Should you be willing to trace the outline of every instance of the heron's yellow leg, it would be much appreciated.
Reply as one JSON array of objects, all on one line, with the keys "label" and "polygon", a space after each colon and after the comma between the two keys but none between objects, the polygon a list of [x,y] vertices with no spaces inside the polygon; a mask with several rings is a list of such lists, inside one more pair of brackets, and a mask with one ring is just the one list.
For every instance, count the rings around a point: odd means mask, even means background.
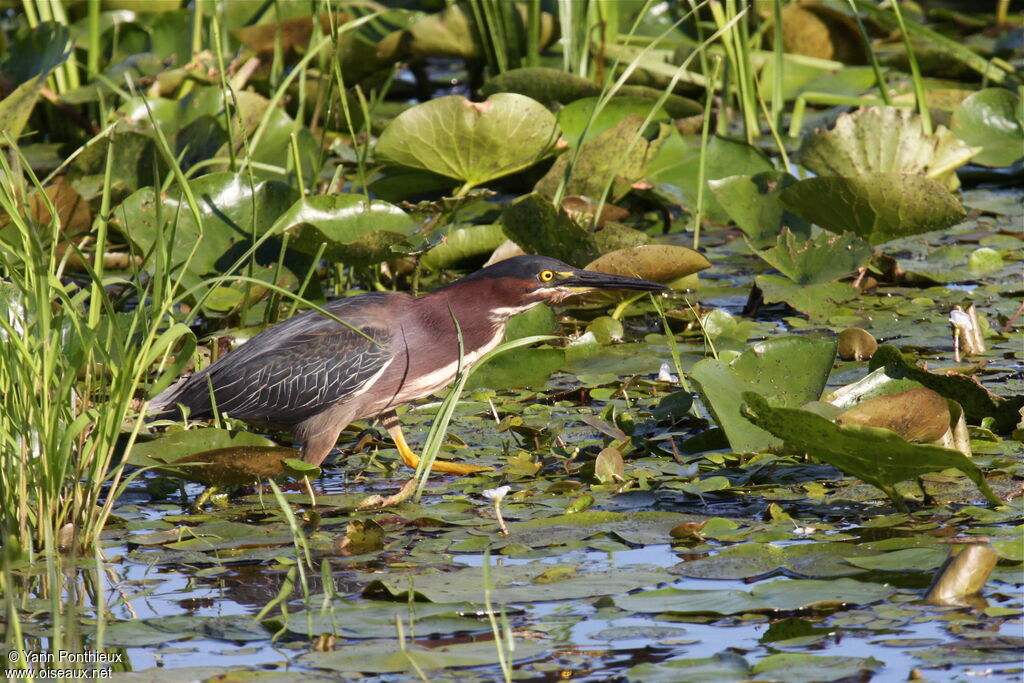
[{"label": "heron's yellow leg", "polygon": [[[394,442],[404,463],[409,467],[415,469],[419,466],[420,458],[409,446],[405,440],[397,415],[393,412],[383,416],[383,424]],[[445,461],[435,460],[432,466],[431,470],[435,472],[443,472],[464,475],[484,471],[493,471],[490,467]]]}]

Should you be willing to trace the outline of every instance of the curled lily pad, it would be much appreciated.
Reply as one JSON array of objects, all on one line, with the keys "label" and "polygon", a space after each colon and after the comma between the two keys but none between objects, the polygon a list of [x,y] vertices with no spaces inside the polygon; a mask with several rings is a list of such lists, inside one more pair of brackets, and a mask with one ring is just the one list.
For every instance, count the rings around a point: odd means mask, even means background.
[{"label": "curled lily pad", "polygon": [[1020,97],[1013,91],[1001,88],[988,88],[977,92],[965,99],[953,114],[951,125],[953,132],[968,144],[983,149],[973,160],[978,164],[994,167],[1009,166],[1024,157],[1024,113],[1022,113]]},{"label": "curled lily pad", "polygon": [[784,405],[796,407],[819,398],[830,373],[835,355],[835,343],[793,336],[775,338],[755,344],[731,362],[714,359],[705,359],[694,365],[691,373],[702,399],[726,434],[730,445],[736,451],[756,451],[783,443],[766,431],[752,424],[739,414],[744,392],[756,391]]},{"label": "curled lily pad", "polygon": [[977,424],[985,417],[994,417],[993,430],[999,432],[1011,430],[1020,418],[1019,411],[1024,405],[1024,396],[1004,397],[993,394],[980,384],[976,378],[958,373],[933,373],[918,367],[904,358],[898,348],[890,345],[881,345],[871,360],[869,366],[872,371],[883,369],[886,376],[893,379],[914,381],[962,405],[965,416],[970,423]]},{"label": "curled lily pad", "polygon": [[899,238],[949,227],[962,220],[967,215],[959,201],[937,181],[922,175],[876,172],[853,176],[824,176],[803,180],[783,191],[780,196],[783,206],[834,233],[852,232],[873,245]]},{"label": "curled lily pad", "polygon": [[981,149],[971,147],[940,125],[932,135],[926,134],[919,115],[909,109],[893,107],[865,107],[851,114],[841,114],[832,130],[817,130],[804,138],[799,153],[799,163],[820,176],[856,176],[879,173],[921,174],[934,179],[947,189],[952,190],[959,186],[954,171],[969,161]]},{"label": "curled lily pad", "polygon": [[467,261],[490,254],[507,239],[501,225],[493,224],[456,226],[443,233],[442,242],[423,255],[421,262],[425,267],[432,269],[448,268],[463,265]]},{"label": "curled lily pad", "polygon": [[722,207],[746,235],[756,248],[773,244],[784,229],[804,239],[810,238],[810,223],[801,217],[785,210],[779,199],[779,194],[788,187],[796,183],[797,179],[788,173],[777,171],[767,171],[751,175],[737,175],[709,181],[709,187]]},{"label": "curled lily pad", "polygon": [[964,603],[964,599],[979,592],[984,587],[1000,556],[989,544],[967,544],[960,552],[949,558],[936,575],[926,595],[926,600],[932,604],[959,605]]},{"label": "curled lily pad", "polygon": [[[783,46],[785,53],[838,61],[848,64],[865,64],[867,60],[867,49],[856,24],[851,17],[835,9],[813,2],[788,5],[781,10]],[[774,26],[764,33],[770,44],[774,36]]]},{"label": "curled lily pad", "polygon": [[376,264],[394,256],[391,247],[401,243],[416,230],[417,224],[400,208],[381,200],[367,200],[362,195],[345,194],[341,195],[321,195],[300,199],[277,220],[271,230],[276,234],[293,234],[291,245],[298,250],[310,254],[316,254],[322,244],[326,245],[324,256],[330,260],[360,266]]},{"label": "curled lily pad", "polygon": [[541,104],[525,96],[509,93],[499,93],[478,104],[460,96],[447,96],[425,102],[403,112],[390,123],[378,140],[375,152],[382,158],[399,165],[428,171],[460,180],[469,188],[529,167],[553,153],[559,135],[554,116]]},{"label": "curled lily pad", "polygon": [[939,443],[944,445],[951,430],[951,413],[946,399],[933,391],[920,386],[906,391],[886,394],[861,403],[840,414],[836,419],[840,424],[869,426],[889,429],[908,441],[926,443]]},{"label": "curled lily pad", "polygon": [[670,282],[695,273],[710,267],[710,263],[702,254],[686,247],[669,245],[643,245],[635,247],[617,250],[603,255],[586,265],[587,270],[640,278],[661,282]]},{"label": "curled lily pad", "polygon": [[974,482],[988,501],[994,505],[1002,504],[988,486],[980,470],[961,452],[932,445],[912,444],[890,430],[857,425],[841,426],[806,410],[773,407],[762,397],[752,392],[744,392],[743,417],[787,443],[787,447],[795,451],[811,455],[881,489],[900,509],[905,507],[902,497],[895,489],[896,483],[949,468],[957,468]]},{"label": "curled lily pad", "polygon": [[849,328],[840,332],[838,336],[838,352],[840,359],[848,361],[860,361],[870,359],[878,348],[878,343],[870,333],[860,328]]}]

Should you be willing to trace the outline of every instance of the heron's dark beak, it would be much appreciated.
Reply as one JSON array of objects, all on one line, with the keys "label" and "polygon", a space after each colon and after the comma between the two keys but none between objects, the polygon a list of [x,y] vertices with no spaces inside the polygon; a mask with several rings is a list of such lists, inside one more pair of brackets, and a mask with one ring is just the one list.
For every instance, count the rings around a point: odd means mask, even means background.
[{"label": "heron's dark beak", "polygon": [[558,287],[566,287],[577,288],[581,291],[599,289],[617,289],[647,291],[661,291],[671,289],[666,286],[652,281],[636,278],[584,270],[574,271],[565,278],[556,283]]}]

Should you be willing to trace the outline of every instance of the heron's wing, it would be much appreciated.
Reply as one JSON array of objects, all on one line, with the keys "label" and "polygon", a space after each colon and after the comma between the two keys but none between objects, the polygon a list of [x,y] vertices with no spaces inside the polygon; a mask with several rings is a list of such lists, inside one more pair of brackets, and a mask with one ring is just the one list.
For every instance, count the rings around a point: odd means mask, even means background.
[{"label": "heron's wing", "polygon": [[160,412],[180,404],[185,405],[196,418],[212,415],[210,389],[212,385],[218,411],[243,420],[282,425],[294,425],[360,393],[391,361],[389,330],[382,324],[377,294],[336,301],[327,308],[330,312],[359,330],[355,330],[317,312],[304,313],[266,330],[204,370],[193,375],[180,385],[173,386],[152,401],[152,407]]}]

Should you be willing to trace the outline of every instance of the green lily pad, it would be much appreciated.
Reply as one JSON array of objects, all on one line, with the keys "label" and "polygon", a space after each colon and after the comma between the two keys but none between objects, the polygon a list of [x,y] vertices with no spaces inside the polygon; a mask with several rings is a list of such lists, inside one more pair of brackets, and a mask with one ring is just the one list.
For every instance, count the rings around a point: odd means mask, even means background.
[{"label": "green lily pad", "polygon": [[[651,162],[664,142],[672,133],[672,129],[664,123],[652,123],[644,128],[644,117],[637,114],[629,114],[594,138],[579,145],[578,152],[566,153],[559,157],[545,175],[535,186],[536,191],[545,197],[553,198],[564,182],[564,196],[580,195],[599,201],[609,190],[608,201],[617,202],[629,192],[634,184],[643,179]],[[567,178],[567,169],[571,163],[572,167]]]},{"label": "green lily pad", "polygon": [[[251,182],[247,175],[221,172],[188,181],[198,204],[200,223],[196,224],[187,202],[177,185],[160,198],[156,188],[146,187],[134,193],[112,212],[114,224],[132,243],[140,253],[149,255],[144,267],[151,271],[161,268],[171,268],[172,272],[180,271],[182,262],[190,256],[188,271],[196,282],[203,276],[223,274],[252,244],[254,240],[270,229],[274,222],[294,201],[294,190],[285,184],[274,181]],[[170,250],[171,264],[161,264],[162,249]],[[276,253],[266,255],[267,259],[273,261]]]},{"label": "green lily pad", "polygon": [[746,660],[738,654],[725,652],[706,658],[678,658],[658,663],[645,662],[632,667],[625,672],[626,680],[637,683],[678,683],[683,680],[695,683],[707,682],[722,683],[740,682],[748,680],[750,676],[750,667]]},{"label": "green lily pad", "polygon": [[595,114],[595,109],[602,98],[596,97],[589,97],[576,100],[558,111],[556,117],[564,138],[570,147],[575,147],[592,139],[606,130],[615,126],[626,116],[635,115],[645,119],[654,110],[652,121],[668,121],[669,117],[662,107],[654,108],[658,101],[653,99],[620,96],[611,98],[600,111]]},{"label": "green lily pad", "polygon": [[840,426],[811,412],[799,409],[771,407],[765,399],[751,392],[745,392],[743,414],[751,422],[784,440],[789,449],[813,456],[881,489],[899,507],[904,507],[902,496],[896,490],[895,483],[951,468],[959,469],[975,483],[988,501],[994,505],[1003,504],[992,492],[979,469],[961,452],[937,446],[909,443],[890,430],[856,425]]},{"label": "green lily pad", "polygon": [[825,176],[803,180],[781,192],[780,199],[786,208],[835,233],[852,232],[873,245],[924,232],[947,228],[961,221],[967,215],[958,200],[937,181],[922,175],[877,172],[853,176]]},{"label": "green lily pad", "polygon": [[804,137],[799,152],[799,163],[819,176],[835,176],[854,177],[879,173],[920,174],[936,180],[944,189],[953,190],[959,186],[954,171],[969,161],[979,150],[969,146],[941,125],[930,135],[926,134],[919,115],[910,109],[893,107],[865,107],[853,113],[840,115],[833,129],[816,131]]},{"label": "green lily pad", "polygon": [[783,405],[798,406],[819,398],[830,373],[836,352],[835,342],[815,340],[803,337],[787,336],[758,342],[730,363],[715,359],[706,359],[694,365],[691,374],[701,398],[725,433],[733,450],[741,452],[762,450],[782,443],[766,431],[752,425],[739,414],[744,392],[755,391]]},{"label": "green lily pad", "polygon": [[884,662],[872,657],[867,658],[835,656],[824,656],[801,653],[777,653],[760,660],[753,668],[751,673],[755,678],[771,680],[777,677],[790,683],[825,683],[833,681],[856,680],[866,680],[874,672],[884,667]]},{"label": "green lily pad", "polygon": [[272,234],[292,234],[290,245],[299,251],[312,255],[317,254],[321,245],[326,245],[323,256],[331,261],[360,266],[373,265],[395,256],[392,246],[402,244],[419,226],[400,208],[380,200],[366,200],[362,195],[342,194],[338,195],[321,195],[299,199],[276,221],[271,229]]},{"label": "green lily pad", "polygon": [[851,275],[872,254],[872,247],[852,233],[835,234],[820,233],[816,237],[802,240],[787,229],[783,229],[772,248],[757,251],[757,255],[773,266],[793,282],[800,285],[815,285],[827,283]]},{"label": "green lily pad", "polygon": [[810,237],[810,223],[803,218],[784,209],[779,200],[780,193],[798,180],[788,173],[777,171],[766,171],[752,175],[737,175],[709,181],[708,185],[721,206],[729,216],[747,236],[753,246],[758,248],[774,244],[785,229],[804,240]]},{"label": "green lily pad", "polygon": [[769,275],[758,275],[755,279],[756,286],[761,289],[765,302],[771,303],[784,302],[796,310],[807,315],[812,320],[827,319],[843,304],[854,299],[859,295],[859,291],[849,283],[835,282],[812,285],[799,285],[779,276]]},{"label": "green lily pad", "polygon": [[250,432],[239,432],[221,429],[207,428],[172,431],[150,441],[137,442],[130,451],[127,460],[128,464],[139,467],[167,466],[197,453],[216,449],[272,447],[277,446],[271,440]]},{"label": "green lily pad", "polygon": [[421,259],[422,265],[433,270],[460,266],[491,253],[507,239],[500,224],[484,224],[482,225],[456,226],[442,233],[442,242],[428,251]]},{"label": "green lily pad", "polygon": [[[309,652],[296,660],[304,666],[316,669],[327,669],[334,675],[357,672],[370,674],[375,673],[421,672],[427,670],[495,665],[499,662],[496,647],[492,641],[458,644],[435,648],[427,648],[411,642],[401,649],[393,638],[382,641],[372,640],[336,648],[327,652]],[[548,650],[548,644],[517,640],[514,650],[507,652],[512,661],[535,658]]]},{"label": "green lily pad", "polygon": [[499,93],[480,103],[474,103],[461,96],[447,96],[425,102],[403,112],[388,125],[377,142],[376,152],[379,157],[399,165],[428,171],[459,180],[467,187],[476,186],[529,167],[553,153],[559,135],[555,118],[543,105],[525,96],[509,93]]},{"label": "green lily pad", "polygon": [[535,193],[517,199],[506,206],[502,216],[502,223],[505,234],[527,252],[549,256],[580,267],[594,260],[601,252],[592,233],[576,223],[563,208],[556,208],[545,196]]},{"label": "green lily pad", "polygon": [[615,599],[615,604],[622,609],[643,613],[704,614],[728,615],[755,612],[787,611],[811,608],[832,608],[845,604],[867,604],[884,599],[894,593],[895,589],[887,585],[864,583],[851,579],[841,578],[828,580],[809,579],[786,581],[775,581],[757,584],[749,592],[740,590],[688,590],[669,588],[638,593]]},{"label": "green lily pad", "polygon": [[[705,156],[705,184],[702,211],[704,220],[726,224],[731,217],[710,187],[710,181],[738,175],[754,175],[775,170],[772,163],[761,151],[745,143],[715,135],[709,140]],[[700,157],[700,148],[688,145],[682,136],[673,135],[666,142],[651,167],[649,180],[658,184],[666,183],[679,189],[681,202],[693,211],[697,206]]]},{"label": "green lily pad", "polygon": [[1012,91],[1002,88],[986,88],[967,97],[953,113],[951,125],[953,132],[969,145],[983,149],[973,160],[983,166],[1000,167],[1012,165],[1024,156],[1024,117],[1022,113],[1020,97]]}]

